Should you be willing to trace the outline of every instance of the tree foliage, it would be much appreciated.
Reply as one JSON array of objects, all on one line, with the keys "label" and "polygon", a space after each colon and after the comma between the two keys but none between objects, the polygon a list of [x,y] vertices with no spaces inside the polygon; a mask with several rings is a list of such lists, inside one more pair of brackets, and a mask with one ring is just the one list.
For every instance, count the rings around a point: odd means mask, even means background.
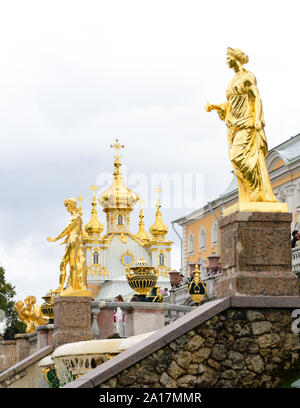
[{"label": "tree foliage", "polygon": [[13,340],[16,333],[24,333],[27,327],[18,319],[18,315],[14,309],[15,302],[13,299],[16,294],[14,286],[6,281],[5,276],[5,271],[3,267],[0,267],[0,310],[3,310],[5,312],[6,324],[7,324],[5,332],[3,336],[4,340]]}]

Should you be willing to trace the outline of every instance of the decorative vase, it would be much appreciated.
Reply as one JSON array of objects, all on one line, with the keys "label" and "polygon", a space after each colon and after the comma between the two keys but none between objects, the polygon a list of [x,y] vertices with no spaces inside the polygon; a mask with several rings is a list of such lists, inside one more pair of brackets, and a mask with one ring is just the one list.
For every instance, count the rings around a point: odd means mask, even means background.
[{"label": "decorative vase", "polygon": [[129,285],[138,295],[140,301],[146,301],[146,296],[156,285],[159,274],[159,272],[157,268],[147,265],[147,261],[145,261],[142,256],[135,266],[130,267],[126,268],[126,277]]},{"label": "decorative vase", "polygon": [[205,295],[206,291],[206,287],[204,283],[200,280],[200,272],[197,264],[196,267],[194,271],[193,272],[193,278],[190,283],[189,286],[188,291],[191,298],[196,304],[196,306],[198,306]]}]

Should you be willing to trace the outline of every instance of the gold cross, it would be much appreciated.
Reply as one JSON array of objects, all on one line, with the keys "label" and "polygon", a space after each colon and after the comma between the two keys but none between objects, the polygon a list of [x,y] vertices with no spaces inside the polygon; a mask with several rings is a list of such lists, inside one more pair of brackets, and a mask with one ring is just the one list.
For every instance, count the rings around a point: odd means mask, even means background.
[{"label": "gold cross", "polygon": [[81,204],[84,199],[79,193],[79,195],[77,199],[78,203],[79,201],[79,208],[82,209],[82,204]]},{"label": "gold cross", "polygon": [[90,188],[93,192],[93,200],[95,200],[96,196],[95,194],[98,189],[100,189],[96,186],[95,182]]},{"label": "gold cross", "polygon": [[156,190],[156,191],[158,194],[158,204],[160,204],[160,194],[162,191],[161,187],[159,186],[161,185],[159,185]]},{"label": "gold cross", "polygon": [[119,156],[119,149],[124,148],[124,147],[125,146],[120,144],[118,139],[116,139],[116,141],[114,145],[110,145],[111,148],[115,148],[117,156],[118,158]]}]

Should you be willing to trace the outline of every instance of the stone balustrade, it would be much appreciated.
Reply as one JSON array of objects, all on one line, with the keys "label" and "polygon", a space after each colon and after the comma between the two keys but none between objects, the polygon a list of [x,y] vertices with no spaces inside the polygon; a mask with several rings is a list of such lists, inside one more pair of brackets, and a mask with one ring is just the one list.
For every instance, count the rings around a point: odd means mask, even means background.
[{"label": "stone balustrade", "polygon": [[[121,334],[119,329],[115,327],[113,323],[114,311],[120,308],[125,316],[124,321],[124,325],[131,326],[130,332],[125,330],[123,332],[121,337],[127,337],[133,335],[140,334],[147,331],[158,329],[156,325],[156,321],[163,326],[167,325],[176,320],[180,317],[194,309],[189,306],[177,305],[168,303],[124,302],[94,301],[92,304],[92,326],[91,330],[95,339],[101,339],[106,338],[110,335],[117,332]],[[136,332],[132,325],[132,315],[140,313],[141,317],[139,327],[140,333]],[[148,325],[150,324],[150,317],[152,314],[152,319],[156,314],[156,320],[152,320],[153,327],[143,327],[143,324]],[[146,316],[148,318],[141,319]]]}]

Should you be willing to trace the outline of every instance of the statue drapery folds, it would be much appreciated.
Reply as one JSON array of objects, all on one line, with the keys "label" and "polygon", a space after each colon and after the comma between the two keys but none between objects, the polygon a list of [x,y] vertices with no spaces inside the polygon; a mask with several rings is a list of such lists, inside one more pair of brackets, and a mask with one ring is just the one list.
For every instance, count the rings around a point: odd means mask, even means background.
[{"label": "statue drapery folds", "polygon": [[[59,286],[54,293],[58,293],[62,296],[90,296],[90,293],[87,289],[87,270],[83,238],[84,233],[81,215],[74,199],[66,199],[64,202],[67,211],[71,213],[71,217],[68,226],[55,238],[50,237],[46,239],[50,242],[54,242],[64,237],[66,237],[65,241],[66,247],[60,266]],[[66,289],[63,288],[66,282],[67,272],[67,265],[69,264],[70,271]]]},{"label": "statue drapery folds", "polygon": [[215,105],[207,103],[206,108],[207,111],[216,110],[221,120],[225,121],[228,132],[229,156],[231,162],[237,179],[239,196],[239,203],[256,203],[261,202],[278,203],[273,193],[266,165],[266,157],[268,153],[268,148],[264,128],[265,124],[263,114],[262,104],[258,90],[255,76],[244,68],[244,64],[248,62],[248,57],[241,50],[237,49],[228,48],[227,55],[227,63],[230,68],[234,69],[235,75],[231,81],[226,91],[226,96],[227,100],[224,104]]}]

